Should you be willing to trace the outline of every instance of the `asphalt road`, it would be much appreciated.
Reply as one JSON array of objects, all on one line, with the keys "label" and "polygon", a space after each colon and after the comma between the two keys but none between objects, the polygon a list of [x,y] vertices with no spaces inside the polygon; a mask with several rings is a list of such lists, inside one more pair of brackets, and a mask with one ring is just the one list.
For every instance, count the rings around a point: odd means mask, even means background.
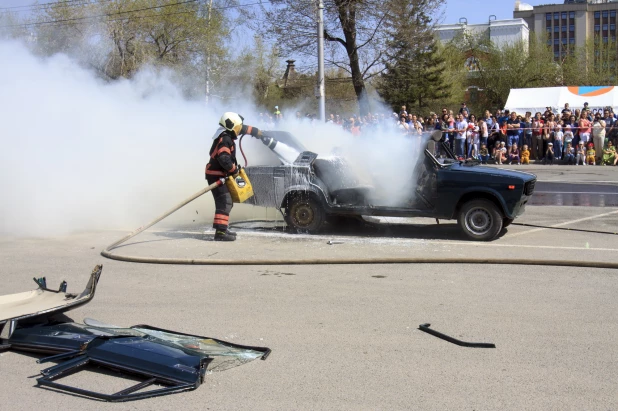
[{"label": "asphalt road", "polygon": [[[66,279],[70,290],[81,291],[94,264],[105,264],[97,295],[91,303],[68,314],[77,321],[87,316],[108,323],[126,326],[140,323],[252,345],[268,346],[274,350],[268,359],[207,376],[205,383],[195,391],[115,406],[35,387],[34,377],[45,365],[36,364],[36,356],[10,352],[0,354],[1,402],[8,409],[76,410],[81,409],[344,409],[506,409],[605,410],[618,408],[618,345],[618,270],[499,265],[259,266],[239,267],[146,265],[110,261],[98,256],[101,249],[125,233],[111,231],[82,233],[56,238],[0,238],[0,295],[34,289],[32,277],[45,275],[52,287]],[[490,243],[473,243],[461,237],[455,224],[419,219],[386,219],[384,228],[359,232],[334,230],[318,236],[294,236],[274,230],[240,230],[238,242],[231,244],[213,243],[200,225],[144,233],[117,252],[140,255],[207,258],[322,257],[425,255],[519,257],[618,261],[618,236],[517,226],[510,226],[500,238]],[[609,231],[618,226],[618,208],[530,206],[518,222],[549,226]],[[434,329],[463,340],[496,343],[496,349],[462,348],[417,330],[418,325],[430,322]],[[121,383],[104,374],[73,375],[68,382],[108,392],[117,391]],[[342,244],[327,245],[329,239]]]}]

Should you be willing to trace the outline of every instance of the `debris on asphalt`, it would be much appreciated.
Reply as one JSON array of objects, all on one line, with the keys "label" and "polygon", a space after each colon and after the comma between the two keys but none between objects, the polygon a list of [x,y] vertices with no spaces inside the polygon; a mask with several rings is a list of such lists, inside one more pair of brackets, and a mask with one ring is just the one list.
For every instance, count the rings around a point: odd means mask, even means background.
[{"label": "debris on asphalt", "polygon": [[[222,371],[244,364],[259,358],[265,360],[271,352],[270,348],[239,345],[209,337],[181,333],[146,325],[123,327],[105,324],[94,319],[85,319],[84,324],[76,323],[61,313],[87,303],[93,298],[102,269],[100,265],[95,267],[85,290],[79,294],[66,293],[67,283],[62,281],[58,291],[49,289],[45,277],[34,278],[39,288],[30,292],[0,296],[0,350],[24,351],[52,355],[39,359],[38,363],[57,362],[54,366],[42,370],[37,382],[39,386],[75,394],[94,399],[117,402],[147,398],[196,389],[202,384],[207,373]],[[114,393],[102,393],[64,384],[58,381],[66,376],[93,369],[101,369],[118,372],[114,376],[124,379],[139,380],[138,384]]]},{"label": "debris on asphalt", "polygon": [[[13,350],[33,351],[55,355],[40,359],[37,363],[58,362],[60,363],[41,371],[42,377],[37,379],[38,385],[91,398],[115,402],[135,400],[197,389],[204,380],[207,372],[223,371],[260,358],[264,361],[270,353],[270,348],[244,346],[208,337],[186,334],[145,325],[137,325],[126,328],[108,325],[87,318],[84,324],[69,322],[27,325],[15,330],[9,342]],[[98,392],[63,384],[57,381],[66,376],[95,368],[115,370],[140,381],[136,385],[112,394]],[[144,390],[154,385],[162,386],[151,390]]]},{"label": "debris on asphalt", "polygon": [[457,345],[465,347],[478,348],[496,348],[495,344],[491,343],[481,343],[467,342],[459,340],[429,328],[431,324],[427,323],[419,325],[419,330],[423,331],[427,333]]},{"label": "debris on asphalt", "polygon": [[34,280],[38,286],[37,290],[8,295],[0,296],[0,344],[6,344],[6,340],[10,338],[17,325],[17,322],[43,315],[47,318],[60,314],[88,303],[94,296],[102,270],[102,265],[98,265],[93,269],[89,280],[84,290],[78,294],[66,292],[67,286],[66,280],[61,283],[58,290],[48,289],[45,276]]},{"label": "debris on asphalt", "polygon": [[327,243],[328,245],[343,244],[345,243],[341,241],[336,241],[330,240]]}]

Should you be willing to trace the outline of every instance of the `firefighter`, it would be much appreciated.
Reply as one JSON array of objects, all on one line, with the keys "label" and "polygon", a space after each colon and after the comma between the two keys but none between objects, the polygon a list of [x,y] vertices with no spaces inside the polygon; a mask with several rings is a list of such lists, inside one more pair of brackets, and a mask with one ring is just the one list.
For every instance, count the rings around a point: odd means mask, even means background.
[{"label": "firefighter", "polygon": [[[206,180],[211,184],[222,178],[233,177],[237,176],[241,168],[236,159],[236,140],[240,135],[249,134],[256,138],[261,137],[261,131],[254,127],[243,125],[243,117],[236,113],[226,111],[221,118],[219,123],[220,127],[215,135],[210,151],[210,158],[205,171]],[[233,206],[231,195],[226,185],[222,185],[212,190],[213,197],[215,202],[215,214],[213,224],[215,231],[214,241],[236,241],[236,234],[228,229],[229,215]]]}]

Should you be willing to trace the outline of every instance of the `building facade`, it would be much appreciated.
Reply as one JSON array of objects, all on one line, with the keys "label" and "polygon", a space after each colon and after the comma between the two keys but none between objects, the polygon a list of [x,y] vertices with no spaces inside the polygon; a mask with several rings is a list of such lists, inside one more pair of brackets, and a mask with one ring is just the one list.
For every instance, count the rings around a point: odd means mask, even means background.
[{"label": "building facade", "polygon": [[524,41],[527,45],[529,38],[529,30],[527,22],[523,19],[517,17],[516,19],[500,20],[492,20],[487,23],[479,24],[467,24],[466,19],[461,19],[459,23],[455,24],[439,25],[436,28],[436,32],[441,42],[446,43],[463,34],[475,36],[487,36],[495,46],[501,47],[507,44],[513,44]]},{"label": "building facade", "polygon": [[582,46],[590,39],[596,38],[598,42],[616,44],[616,30],[618,6],[618,0],[565,0],[563,4],[554,4],[542,5],[533,7],[527,4],[516,1],[513,17],[525,20],[530,30],[540,39],[546,36],[548,44],[552,45],[555,58],[563,57],[575,46]]}]

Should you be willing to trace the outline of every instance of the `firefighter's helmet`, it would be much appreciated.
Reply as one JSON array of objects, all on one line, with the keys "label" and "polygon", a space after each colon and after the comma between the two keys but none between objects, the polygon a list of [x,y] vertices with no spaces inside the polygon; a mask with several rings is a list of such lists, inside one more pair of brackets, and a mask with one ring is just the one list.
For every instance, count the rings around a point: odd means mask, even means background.
[{"label": "firefighter's helmet", "polygon": [[244,118],[238,114],[233,112],[225,112],[221,118],[219,124],[227,130],[233,132],[237,137],[241,131],[243,123]]}]

